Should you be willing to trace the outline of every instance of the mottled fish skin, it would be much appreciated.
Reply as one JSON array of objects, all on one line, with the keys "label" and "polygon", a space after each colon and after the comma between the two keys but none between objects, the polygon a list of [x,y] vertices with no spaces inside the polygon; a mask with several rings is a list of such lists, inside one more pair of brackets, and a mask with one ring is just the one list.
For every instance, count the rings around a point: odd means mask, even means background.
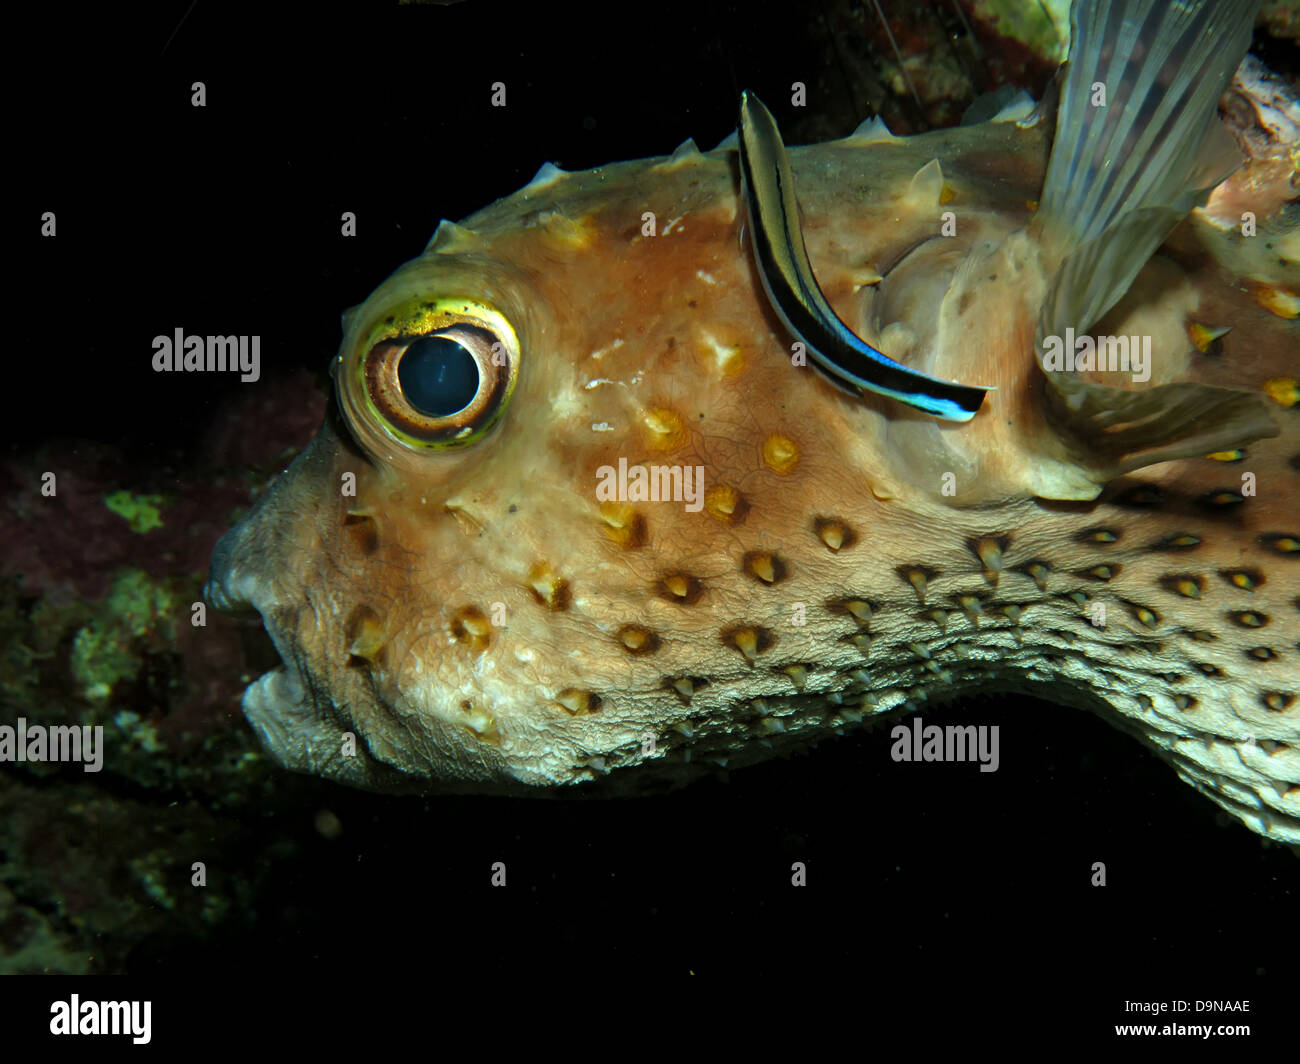
[{"label": "mottled fish skin", "polygon": [[[790,150],[809,256],[834,311],[865,340],[927,374],[996,386],[969,425],[944,424],[878,396],[848,396],[790,357],[789,338],[770,310],[745,241],[735,151],[695,152],[566,174],[549,168],[527,187],[439,234],[349,318],[336,370],[341,400],[314,441],[216,549],[208,596],[219,607],[257,609],[286,664],[249,686],[243,709],[271,753],[286,766],[371,789],[507,793],[580,784],[614,792],[675,786],[702,772],[751,763],[893,711],[994,690],[1023,692],[1097,710],[1162,754],[1184,778],[1261,835],[1300,843],[1300,423],[1294,381],[1297,360],[1295,231],[1277,197],[1261,199],[1256,239],[1199,211],[1180,226],[1096,332],[1151,335],[1155,357],[1149,386],[1098,373],[1093,379],[1130,390],[1178,380],[1238,390],[1266,407],[1278,433],[1216,458],[1193,457],[1140,468],[1059,420],[1033,355],[1038,315],[1053,267],[1029,227],[1049,152],[1050,121],[998,122],[904,138],[861,137]],[[458,295],[496,308],[517,334],[517,384],[498,424],[474,444],[417,454],[359,418],[351,368],[396,305]],[[704,468],[705,503],[597,501],[598,469],[636,463]],[[1249,168],[1215,196],[1249,199]],[[942,211],[955,212],[957,236],[938,237]]]}]

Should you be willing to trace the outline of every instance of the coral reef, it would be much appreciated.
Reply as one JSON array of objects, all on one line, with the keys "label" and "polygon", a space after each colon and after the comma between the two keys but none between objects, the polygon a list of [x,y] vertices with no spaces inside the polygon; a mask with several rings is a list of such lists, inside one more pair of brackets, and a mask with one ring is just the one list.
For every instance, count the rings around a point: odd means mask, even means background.
[{"label": "coral reef", "polygon": [[[325,397],[310,375],[296,374],[233,400],[214,422],[220,427],[190,454],[161,465],[128,462],[112,444],[58,440],[6,456],[0,493],[11,534],[0,562],[0,721],[102,727],[104,758],[100,773],[85,772],[82,765],[24,761],[3,766],[0,787],[0,972],[92,972],[123,970],[133,949],[159,935],[199,940],[249,906],[262,864],[230,857],[250,844],[238,812],[266,795],[270,776],[238,708],[242,688],[270,654],[259,627],[209,613],[200,603],[209,554],[218,536],[319,426]],[[215,870],[205,887],[190,884],[194,860]]]}]

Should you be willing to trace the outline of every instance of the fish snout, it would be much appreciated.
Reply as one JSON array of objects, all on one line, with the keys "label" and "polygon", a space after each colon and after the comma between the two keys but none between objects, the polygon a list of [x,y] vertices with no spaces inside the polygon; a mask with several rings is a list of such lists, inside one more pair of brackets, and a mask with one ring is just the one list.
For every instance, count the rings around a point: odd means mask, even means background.
[{"label": "fish snout", "polygon": [[209,575],[202,592],[204,600],[213,608],[220,612],[247,619],[252,619],[260,616],[252,603],[252,595],[247,574],[239,572],[235,564],[241,553],[243,522],[226,531],[214,548],[209,569]]}]

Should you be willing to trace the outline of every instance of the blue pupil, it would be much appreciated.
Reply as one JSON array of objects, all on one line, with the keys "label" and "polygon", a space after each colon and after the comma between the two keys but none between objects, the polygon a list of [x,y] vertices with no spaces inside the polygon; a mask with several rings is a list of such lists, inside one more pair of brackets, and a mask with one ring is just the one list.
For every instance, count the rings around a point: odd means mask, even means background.
[{"label": "blue pupil", "polygon": [[406,400],[421,414],[430,417],[444,417],[464,409],[474,399],[479,387],[479,371],[475,360],[460,343],[447,337],[434,336],[422,338],[411,344],[402,356],[397,369],[398,380]]}]

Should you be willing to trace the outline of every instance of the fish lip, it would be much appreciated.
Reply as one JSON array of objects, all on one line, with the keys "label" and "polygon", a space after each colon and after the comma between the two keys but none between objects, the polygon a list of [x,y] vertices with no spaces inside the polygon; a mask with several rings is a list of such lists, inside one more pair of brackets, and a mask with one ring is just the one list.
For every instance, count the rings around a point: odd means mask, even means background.
[{"label": "fish lip", "polygon": [[[244,624],[256,623],[272,647],[279,662],[271,671],[278,669],[297,670],[273,620],[276,604],[273,587],[258,575],[257,567],[239,563],[248,556],[245,541],[251,512],[224,534],[213,549],[208,578],[203,587],[202,596],[212,608]],[[265,659],[256,663],[255,668],[269,664],[269,654]],[[260,676],[255,683],[264,681],[269,672]]]},{"label": "fish lip", "polygon": [[235,582],[235,559],[239,557],[243,534],[249,514],[246,515],[220,537],[213,548],[209,566],[209,574],[202,591],[203,596],[209,605],[220,612],[246,616],[249,611],[257,612],[252,605],[251,597],[242,586],[237,586]]},{"label": "fish lip", "polygon": [[291,750],[296,747],[294,732],[308,699],[306,686],[297,670],[282,664],[265,672],[247,686],[241,699],[241,706],[245,719],[256,735],[263,748],[270,751]]},{"label": "fish lip", "polygon": [[219,612],[241,619],[251,620],[255,618],[261,620],[261,614],[247,597],[241,593],[230,590],[222,579],[211,573],[208,580],[203,586],[202,595],[207,604]]},{"label": "fish lip", "polygon": [[249,563],[247,536],[254,510],[221,537],[213,551],[209,576],[203,590],[204,598],[214,609],[240,619],[256,621],[279,661],[267,669],[269,657],[248,671],[259,673],[245,685],[240,701],[243,716],[264,750],[288,769],[323,776],[331,775],[321,754],[325,744],[301,743],[298,737],[320,726],[309,678],[281,621],[276,616],[279,604],[274,580],[265,578],[259,565]]}]

